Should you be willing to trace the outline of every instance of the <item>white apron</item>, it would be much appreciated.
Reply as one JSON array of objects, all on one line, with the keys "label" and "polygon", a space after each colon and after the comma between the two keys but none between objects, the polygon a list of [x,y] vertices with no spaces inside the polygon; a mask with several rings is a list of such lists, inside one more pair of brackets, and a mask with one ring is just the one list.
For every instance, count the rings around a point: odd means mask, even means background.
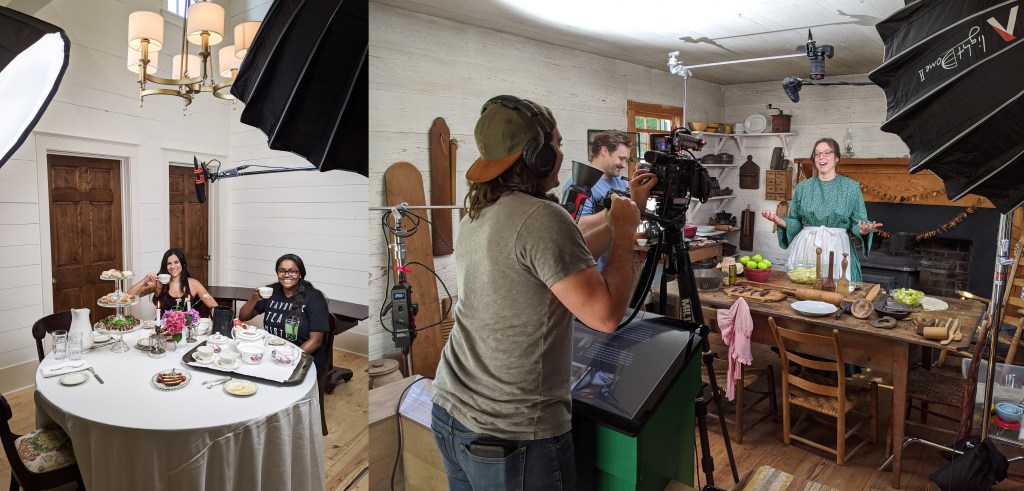
[{"label": "white apron", "polygon": [[[822,251],[821,259],[822,277],[827,278],[828,272],[828,259],[830,250],[835,253],[833,258],[834,270],[834,280],[838,281],[841,276],[843,253],[850,254],[850,241],[846,230],[841,228],[831,228],[823,226],[816,227],[804,227],[793,240],[788,248],[789,252],[788,260],[790,264],[798,263],[814,265],[816,260],[816,248],[820,247]],[[852,282],[851,275],[852,260],[848,259],[848,264],[846,270],[846,278]]]}]

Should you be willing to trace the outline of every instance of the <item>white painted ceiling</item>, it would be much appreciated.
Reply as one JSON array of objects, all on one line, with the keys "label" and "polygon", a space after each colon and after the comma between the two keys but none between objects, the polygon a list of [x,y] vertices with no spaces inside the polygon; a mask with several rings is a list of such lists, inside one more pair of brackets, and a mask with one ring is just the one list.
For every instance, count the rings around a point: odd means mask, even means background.
[{"label": "white painted ceiling", "polygon": [[[666,71],[669,51],[680,51],[679,61],[687,66],[733,60],[790,54],[807,42],[807,28],[812,28],[815,42],[835,46],[835,57],[826,61],[826,81],[843,80],[842,75],[868,73],[881,63],[883,46],[874,28],[875,24],[905,5],[902,0],[722,0],[701,2],[676,0],[371,0],[377,3],[579,50]],[[791,76],[808,77],[809,63],[806,57],[692,69],[693,77],[724,85],[779,80]]]}]

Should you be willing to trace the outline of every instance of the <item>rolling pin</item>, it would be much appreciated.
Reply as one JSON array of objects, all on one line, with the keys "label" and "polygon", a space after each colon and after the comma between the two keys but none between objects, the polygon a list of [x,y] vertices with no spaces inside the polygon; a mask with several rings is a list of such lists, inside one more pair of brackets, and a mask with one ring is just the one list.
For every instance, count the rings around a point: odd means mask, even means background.
[{"label": "rolling pin", "polygon": [[745,284],[752,287],[772,289],[801,300],[810,300],[826,302],[837,306],[841,306],[843,294],[835,292],[828,292],[816,290],[809,288],[798,287],[796,288],[788,288],[777,285],[753,282],[740,282],[737,285]]}]

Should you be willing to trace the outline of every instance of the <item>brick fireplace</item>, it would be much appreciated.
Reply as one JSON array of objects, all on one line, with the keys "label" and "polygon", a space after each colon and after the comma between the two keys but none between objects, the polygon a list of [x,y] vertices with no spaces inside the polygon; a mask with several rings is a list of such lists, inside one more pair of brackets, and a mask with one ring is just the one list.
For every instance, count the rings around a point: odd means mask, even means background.
[{"label": "brick fireplace", "polygon": [[[956,227],[935,237],[919,241],[913,253],[909,255],[910,261],[918,267],[917,287],[928,294],[952,297],[955,290],[966,290],[984,297],[991,297],[999,213],[992,208],[979,208]],[[867,202],[868,217],[884,224],[883,229],[888,231],[922,233],[933,229],[945,223],[963,211],[964,207]],[[870,257],[861,259],[866,268],[878,256],[884,257],[888,254],[886,240],[875,243]]]}]

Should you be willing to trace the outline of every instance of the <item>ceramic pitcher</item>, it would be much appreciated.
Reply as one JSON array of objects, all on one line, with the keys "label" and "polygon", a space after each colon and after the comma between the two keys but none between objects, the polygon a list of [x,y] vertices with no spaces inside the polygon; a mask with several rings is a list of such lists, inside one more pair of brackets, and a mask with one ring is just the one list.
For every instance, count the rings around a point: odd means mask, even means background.
[{"label": "ceramic pitcher", "polygon": [[81,334],[82,351],[86,352],[92,347],[94,342],[92,325],[90,321],[90,311],[87,307],[80,309],[71,309],[72,316],[72,320],[69,332],[73,333],[77,332]]}]

